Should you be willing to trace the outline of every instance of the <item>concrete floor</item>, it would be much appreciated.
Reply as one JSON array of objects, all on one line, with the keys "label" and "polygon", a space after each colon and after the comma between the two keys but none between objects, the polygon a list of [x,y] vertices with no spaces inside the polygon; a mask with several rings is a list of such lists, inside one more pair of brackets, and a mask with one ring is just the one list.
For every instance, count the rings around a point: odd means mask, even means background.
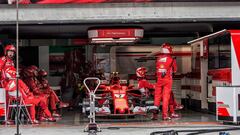
[{"label": "concrete floor", "polygon": [[[183,130],[191,130],[202,129],[200,130],[209,129],[222,129],[235,127],[240,128],[240,126],[224,125],[216,121],[214,115],[200,113],[196,112],[188,111],[181,111],[182,119],[178,119],[169,121],[164,121],[160,120],[156,121],[151,121],[149,116],[146,117],[140,116],[133,118],[128,118],[114,119],[102,117],[103,118],[97,118],[97,121],[102,130],[103,131],[96,134],[98,135],[150,135],[151,132],[159,131],[176,130],[176,131]],[[20,133],[23,135],[86,135],[89,133],[83,132],[86,125],[87,125],[88,119],[81,115],[76,111],[67,112],[69,111],[63,111],[63,118],[55,123],[42,123],[39,125],[20,125]],[[0,135],[14,135],[16,132],[16,126],[10,126],[2,125],[0,128]],[[240,130],[235,131],[225,131],[230,133],[230,135],[240,135]],[[212,132],[205,135],[219,135],[219,132]],[[186,135],[190,132],[179,132],[178,135]]]}]

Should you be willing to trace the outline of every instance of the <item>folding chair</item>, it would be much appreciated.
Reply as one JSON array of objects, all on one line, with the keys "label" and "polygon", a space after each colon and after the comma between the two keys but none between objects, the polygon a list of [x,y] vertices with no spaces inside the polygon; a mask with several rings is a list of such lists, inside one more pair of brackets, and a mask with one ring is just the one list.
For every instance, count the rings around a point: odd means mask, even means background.
[{"label": "folding chair", "polygon": [[[12,92],[7,92],[7,104],[8,102],[7,107],[7,113],[6,111],[7,122],[11,121],[13,118],[14,117],[15,124],[17,121],[18,120],[20,124],[29,123],[27,122],[33,123],[31,119],[31,117],[27,107],[29,107],[33,105],[31,104],[26,104],[21,96],[20,92],[19,94],[19,98],[17,99],[15,95],[16,95],[14,91],[14,93]],[[17,117],[17,111],[19,112]],[[18,104],[18,109],[17,106],[17,102]]]},{"label": "folding chair", "polygon": [[5,89],[0,87],[0,123],[4,122],[5,120],[6,122],[6,98]]}]

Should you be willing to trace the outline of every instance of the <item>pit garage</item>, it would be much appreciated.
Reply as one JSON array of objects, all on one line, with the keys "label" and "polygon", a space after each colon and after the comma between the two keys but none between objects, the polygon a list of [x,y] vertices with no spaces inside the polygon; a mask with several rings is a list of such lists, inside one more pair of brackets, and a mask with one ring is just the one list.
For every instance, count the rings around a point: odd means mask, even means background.
[{"label": "pit garage", "polygon": [[[47,73],[47,79],[51,88],[62,102],[70,104],[65,108],[58,108],[57,113],[61,115],[55,122],[42,122],[38,124],[29,124],[21,113],[20,129],[22,134],[32,134],[34,129],[40,129],[42,133],[72,133],[88,134],[82,132],[88,128],[89,120],[96,122],[99,127],[97,134],[115,134],[119,133],[126,134],[164,134],[164,130],[168,134],[177,134],[226,133],[237,134],[239,119],[239,97],[238,90],[239,82],[238,73],[239,51],[239,15],[235,12],[230,15],[227,9],[231,7],[233,11],[238,11],[239,2],[178,2],[174,3],[168,2],[156,2],[155,9],[148,9],[154,5],[150,3],[119,3],[106,3],[98,5],[33,5],[20,5],[19,38],[19,70],[21,76],[21,71],[33,64],[40,69],[44,69]],[[164,122],[161,118],[161,108],[158,120],[151,120],[151,108],[154,104],[154,89],[150,89],[147,98],[143,96],[139,88],[136,69],[143,66],[147,69],[146,78],[150,83],[156,83],[156,59],[162,55],[161,48],[162,43],[170,43],[174,49],[172,55],[176,60],[178,69],[174,75],[172,89],[176,103],[184,107],[175,111],[181,117]],[[4,55],[4,46],[11,43],[16,44],[16,26],[14,17],[7,16],[6,12],[15,16],[15,10],[13,5],[5,5],[1,10],[6,11],[1,13],[6,19],[0,24],[1,54]],[[0,133],[15,132],[14,118],[12,118],[14,124],[7,129],[2,129],[6,126],[7,102],[2,95],[0,106],[3,110],[1,120]],[[225,91],[230,87],[231,92],[227,93],[231,98],[225,100],[224,95],[216,98],[218,89]],[[141,7],[145,7],[151,17],[141,16],[140,12],[130,12]],[[121,91],[113,86],[113,78],[118,80],[121,85]],[[91,108],[91,90],[96,90],[94,94],[95,107]],[[111,9],[116,16],[110,13],[104,14],[107,10],[102,7],[109,7],[110,5],[117,9]],[[174,17],[179,9],[185,17],[180,18]],[[118,11],[120,5],[125,8],[124,14],[120,15]],[[181,6],[188,7],[190,12],[186,15],[186,11],[180,9]],[[164,8],[168,11],[162,13],[156,13],[159,8]],[[203,15],[197,14],[199,10],[212,13]],[[97,77],[99,81],[89,82],[90,77]],[[224,11],[222,15],[217,14],[216,9]],[[98,17],[91,9],[99,11]],[[89,11],[88,15],[84,15],[85,10]],[[119,105],[117,100],[122,100]],[[237,102],[231,103],[232,99]],[[76,11],[72,13],[71,8]],[[170,8],[173,12],[168,12]],[[236,16],[233,20],[232,16]]]}]

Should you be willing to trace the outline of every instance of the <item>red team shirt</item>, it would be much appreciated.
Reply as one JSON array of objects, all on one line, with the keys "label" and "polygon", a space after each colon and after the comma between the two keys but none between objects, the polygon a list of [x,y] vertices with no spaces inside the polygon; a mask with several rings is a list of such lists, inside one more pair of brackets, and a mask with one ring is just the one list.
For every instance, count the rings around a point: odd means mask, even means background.
[{"label": "red team shirt", "polygon": [[1,79],[0,80],[4,80],[6,78],[4,73],[2,71],[6,68],[12,66],[14,66],[14,61],[9,58],[5,56],[1,57],[0,58],[0,65]]},{"label": "red team shirt", "polygon": [[[169,55],[161,55],[163,56],[159,56],[157,59],[156,64],[156,69],[157,77],[163,79],[167,79],[171,80],[172,78],[172,73],[177,71],[177,67],[176,60],[174,59]],[[160,77],[162,76],[162,72],[165,72],[166,74],[164,78]]]}]

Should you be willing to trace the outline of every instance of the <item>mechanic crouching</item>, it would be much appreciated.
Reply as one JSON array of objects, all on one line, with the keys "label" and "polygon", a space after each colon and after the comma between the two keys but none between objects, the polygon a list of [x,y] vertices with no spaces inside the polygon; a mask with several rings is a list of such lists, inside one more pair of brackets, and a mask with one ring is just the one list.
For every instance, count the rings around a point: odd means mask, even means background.
[{"label": "mechanic crouching", "polygon": [[[32,92],[34,96],[44,98],[46,101],[47,108],[49,108],[48,105],[50,101],[50,94],[43,91],[42,86],[38,80],[37,78],[38,74],[38,68],[35,66],[30,66],[26,68],[25,68],[23,72],[23,80],[29,88],[31,92]],[[38,119],[41,121],[49,121],[46,117],[42,116]],[[53,112],[53,116],[61,116],[58,114],[54,114]]]},{"label": "mechanic crouching", "polygon": [[56,105],[59,104],[59,108],[69,107],[68,106],[70,105],[67,103],[65,103],[61,101],[60,100],[53,89],[50,86],[47,79],[46,78],[48,74],[44,69],[40,69],[42,70],[39,70],[38,75],[38,80],[40,84],[40,86],[42,89],[43,93],[49,95],[49,99],[50,107],[52,111],[52,115],[56,117],[60,117],[61,116],[57,113],[57,109]]}]

